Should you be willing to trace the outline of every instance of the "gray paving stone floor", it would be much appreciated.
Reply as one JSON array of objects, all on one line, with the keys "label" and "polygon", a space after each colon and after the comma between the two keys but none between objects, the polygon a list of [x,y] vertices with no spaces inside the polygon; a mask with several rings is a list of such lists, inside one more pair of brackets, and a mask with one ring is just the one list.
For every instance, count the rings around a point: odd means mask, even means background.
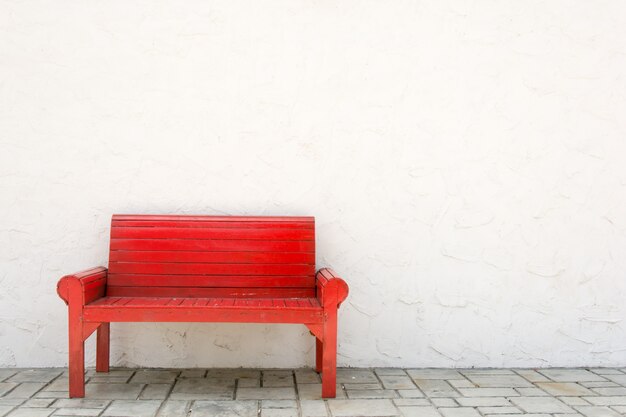
[{"label": "gray paving stone floor", "polygon": [[31,369],[0,368],[0,417],[97,416],[112,417],[353,417],[403,416],[410,417],[611,417],[626,416],[626,368],[510,369],[409,369],[387,368],[362,369],[350,368],[339,369],[337,377],[337,399],[320,400],[321,385],[320,376],[311,369],[114,369],[107,373],[97,373],[91,368],[86,373],[86,397],[82,399],[68,399],[67,371],[61,368]]}]

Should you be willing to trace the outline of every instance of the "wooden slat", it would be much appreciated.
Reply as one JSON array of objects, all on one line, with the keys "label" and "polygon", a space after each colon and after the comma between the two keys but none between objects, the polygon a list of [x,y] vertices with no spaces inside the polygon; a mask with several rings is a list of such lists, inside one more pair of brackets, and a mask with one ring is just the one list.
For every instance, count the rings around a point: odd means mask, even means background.
[{"label": "wooden slat", "polygon": [[125,286],[108,286],[107,291],[107,296],[126,297],[232,297],[249,297],[253,298],[282,297],[298,298],[305,297],[315,297],[315,288],[273,288],[269,287],[251,288],[227,288],[205,287],[175,287]]},{"label": "wooden slat", "polygon": [[[321,307],[316,298],[307,297],[295,299],[287,298],[218,298],[202,297],[198,298],[158,297],[124,297],[125,301],[124,308],[148,307],[175,308],[186,308],[190,307],[205,308],[219,308],[230,307],[246,308],[250,307],[257,308],[263,308],[320,309]],[[86,306],[86,308],[119,308],[119,303],[117,303],[117,297],[104,297]]]},{"label": "wooden slat", "polygon": [[144,221],[170,221],[172,220],[184,222],[189,221],[202,221],[243,222],[314,222],[314,217],[308,216],[299,217],[293,216],[220,216],[198,215],[151,215],[139,214],[116,214],[111,217],[113,221],[121,220]]},{"label": "wooden slat", "polygon": [[300,229],[258,228],[254,227],[242,228],[191,228],[169,227],[114,227],[111,228],[111,238],[126,238],[137,239],[141,238],[156,239],[201,239],[226,240],[314,240],[314,233],[313,229]]},{"label": "wooden slat", "polygon": [[314,229],[315,223],[311,221],[310,222],[292,221],[273,222],[267,221],[216,221],[208,219],[206,220],[181,221],[179,220],[113,220],[112,227],[165,227],[188,228],[254,228],[265,229],[269,228],[288,229]]},{"label": "wooden slat", "polygon": [[313,277],[315,272],[315,265],[273,264],[234,264],[230,263],[224,264],[184,263],[146,263],[112,262],[109,266],[110,275],[119,273],[128,274],[182,275],[245,275],[260,276],[267,275],[282,276],[286,275],[307,276]]},{"label": "wooden slat", "polygon": [[111,252],[109,262],[160,262],[183,263],[226,263],[255,264],[259,263],[266,264],[315,264],[315,255],[311,252],[300,253],[296,252],[232,252],[179,251],[128,251],[116,250]]},{"label": "wooden slat", "polygon": [[142,307],[120,309],[112,308],[84,308],[83,318],[84,322],[233,322],[256,323],[322,323],[324,319],[323,309],[289,309],[261,308],[251,308],[223,307],[210,309],[193,307],[177,308]]},{"label": "wooden slat", "polygon": [[170,287],[237,287],[241,288],[250,287],[314,287],[315,283],[314,277],[310,276],[224,276],[180,275],[154,275],[132,274],[110,274],[108,282],[108,286],[146,286],[161,287],[165,286]]},{"label": "wooden slat", "polygon": [[248,252],[265,252],[270,251],[293,252],[314,252],[315,246],[313,241],[280,241],[258,240],[201,240],[179,239],[111,239],[110,250],[136,250],[149,251],[153,250],[168,251],[206,251],[229,252],[235,251]]}]

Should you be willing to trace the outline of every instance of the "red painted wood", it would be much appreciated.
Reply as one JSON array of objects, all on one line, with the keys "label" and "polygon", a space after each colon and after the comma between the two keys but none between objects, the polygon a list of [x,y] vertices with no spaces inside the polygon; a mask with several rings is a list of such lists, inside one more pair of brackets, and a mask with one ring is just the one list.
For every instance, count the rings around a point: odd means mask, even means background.
[{"label": "red painted wood", "polygon": [[117,239],[115,238],[111,240],[110,246],[111,250],[167,251],[215,251],[220,252],[229,251],[266,252],[266,251],[289,252],[314,252],[314,241],[306,240],[299,241],[295,240],[278,240],[274,241],[270,240],[231,240],[205,239],[201,240],[185,239]]},{"label": "red painted wood", "polygon": [[[247,309],[251,307],[258,308],[272,307],[271,302],[277,299],[265,298],[235,298],[231,297],[227,298],[215,297],[190,298],[164,297],[113,297],[107,296],[93,302],[85,306],[85,311],[93,309],[99,309],[103,308],[112,309],[117,309],[122,302],[125,308],[135,308],[159,306],[163,308],[182,308],[195,307],[204,309],[211,308],[220,308],[225,306],[237,308],[243,308]],[[323,310],[318,298],[311,298],[288,299],[282,299],[284,308],[294,310]],[[307,301],[300,304],[299,301]],[[200,302],[206,302],[202,306]]]},{"label": "red painted wood", "polygon": [[207,287],[240,287],[247,288],[272,287],[287,288],[291,287],[312,289],[315,284],[315,278],[310,276],[232,276],[228,275],[214,276],[192,275],[159,275],[137,274],[112,274],[109,278],[108,283],[110,292],[111,287],[127,287],[131,286],[138,287],[144,286],[157,287],[196,287],[200,288]]},{"label": "red painted wood", "polygon": [[[84,320],[90,322],[227,322],[256,323],[292,323],[319,322],[323,321],[323,309],[296,309],[271,307],[226,305],[221,302],[216,302],[217,306],[211,306],[211,302],[205,307],[196,307],[168,306],[159,304],[118,308],[95,307],[85,308],[84,313]],[[234,304],[236,299],[231,299]]]},{"label": "red painted wood", "polygon": [[109,372],[110,341],[110,323],[106,322],[107,323],[101,323],[97,330],[96,353],[96,372]]},{"label": "red painted wood", "polygon": [[107,293],[110,296],[130,297],[135,296],[162,297],[170,297],[174,296],[181,297],[253,297],[257,298],[278,297],[315,297],[315,288],[269,288],[265,287],[251,288],[244,287],[232,288],[210,287],[137,287],[117,286],[108,288]]},{"label": "red painted wood", "polygon": [[229,322],[296,323],[306,324],[316,337],[316,369],[322,372],[322,393],[325,398],[335,396],[337,309],[348,293],[348,285],[331,270],[323,269],[315,273],[315,230],[313,217],[257,217],[150,215],[115,215],[112,220],[109,268],[96,268],[61,278],[57,288],[59,295],[69,304],[70,397],[84,397],[84,339],[97,328],[96,370],[106,372],[109,368],[110,322]]},{"label": "red painted wood", "polygon": [[112,227],[171,227],[184,228],[205,227],[228,228],[254,228],[265,229],[269,228],[276,229],[314,229],[314,221],[276,221],[268,222],[267,220],[253,221],[227,221],[205,220],[162,220],[119,220],[113,219],[112,223]]},{"label": "red painted wood", "polygon": [[299,222],[314,223],[314,217],[308,216],[301,217],[291,216],[218,216],[196,215],[157,215],[135,214],[116,214],[111,217],[113,222],[120,220],[126,220],[150,222],[157,221],[168,221],[172,220],[184,222],[195,221],[224,222],[260,222],[264,223],[283,222],[293,223],[294,222]]},{"label": "red painted wood", "polygon": [[109,262],[149,262],[156,263],[160,262],[169,263],[209,263],[266,264],[302,264],[315,265],[315,256],[313,252],[213,252],[191,251],[123,251],[113,251],[110,253]]},{"label": "red painted wood", "polygon": [[207,239],[215,240],[217,239],[230,240],[268,240],[270,241],[281,240],[309,241],[314,240],[314,229],[286,228],[255,228],[251,227],[241,228],[230,228],[196,227],[192,228],[178,227],[111,227],[111,238],[128,239]]},{"label": "red painted wood", "polygon": [[316,367],[316,372],[320,373],[322,372],[323,356],[323,345],[322,341],[318,338],[316,338],[316,362],[315,369]]},{"label": "red painted wood", "polygon": [[109,266],[109,274],[134,274],[167,275],[190,275],[213,276],[231,276],[235,275],[246,276],[250,275],[253,276],[265,275],[272,276],[309,276],[313,278],[315,271],[315,265],[273,264],[247,264],[229,263],[217,264],[195,263],[160,263],[112,262]]}]

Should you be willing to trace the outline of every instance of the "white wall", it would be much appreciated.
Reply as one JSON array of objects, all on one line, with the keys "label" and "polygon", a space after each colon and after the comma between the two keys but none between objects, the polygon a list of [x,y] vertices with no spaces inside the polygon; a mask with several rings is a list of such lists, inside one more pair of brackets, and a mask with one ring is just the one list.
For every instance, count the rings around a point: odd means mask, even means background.
[{"label": "white wall", "polygon": [[[351,296],[340,313],[340,364],[354,366],[539,366],[626,365],[626,3],[619,1],[275,1],[18,1],[0,0],[0,366],[61,366],[66,364],[66,308],[54,291],[59,276],[106,262],[111,213],[175,213],[316,215],[320,265],[332,265],[351,285]],[[302,326],[199,324],[113,325],[113,363],[132,366],[296,366],[313,363],[313,340]]]}]

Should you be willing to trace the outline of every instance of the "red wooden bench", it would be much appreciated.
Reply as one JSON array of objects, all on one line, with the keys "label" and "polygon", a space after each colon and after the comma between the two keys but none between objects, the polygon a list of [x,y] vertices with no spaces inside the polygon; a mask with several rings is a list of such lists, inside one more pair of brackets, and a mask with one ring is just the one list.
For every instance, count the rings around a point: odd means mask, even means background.
[{"label": "red wooden bench", "polygon": [[57,293],[68,304],[69,326],[69,397],[84,397],[84,341],[97,329],[96,370],[104,373],[109,371],[109,335],[111,322],[235,322],[258,323],[300,323],[306,325],[316,338],[316,370],[322,373],[322,397],[331,398],[336,396],[337,309],[348,294],[348,285],[330,269],[324,268],[315,273],[315,226],[313,217],[259,217],[147,215],[114,215],[112,219],[109,268],[99,267],[63,277],[58,283]]}]

